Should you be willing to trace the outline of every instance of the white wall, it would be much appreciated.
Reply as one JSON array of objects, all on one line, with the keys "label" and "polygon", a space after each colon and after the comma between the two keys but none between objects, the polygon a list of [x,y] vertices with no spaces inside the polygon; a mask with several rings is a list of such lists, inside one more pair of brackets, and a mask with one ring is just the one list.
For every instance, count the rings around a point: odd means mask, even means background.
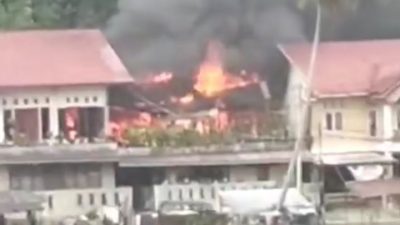
[{"label": "white wall", "polygon": [[28,88],[6,89],[0,90],[0,142],[4,141],[3,120],[3,110],[8,109],[19,109],[48,107],[50,116],[50,130],[54,136],[58,136],[58,119],[57,110],[61,108],[76,107],[106,107],[108,102],[107,95],[107,87],[102,85],[96,86],[74,86],[64,87]]},{"label": "white wall", "polygon": [[[117,188],[91,189],[74,189],[50,191],[46,191],[36,192],[46,198],[46,202],[43,203],[44,210],[41,211],[41,215],[46,218],[52,218],[52,219],[65,217],[70,216],[75,216],[82,215],[100,207],[104,205],[111,206],[117,206],[116,195],[120,196],[118,197],[121,205],[126,205],[130,209],[132,209],[132,187],[119,187]],[[90,202],[91,194],[93,197],[93,202]],[[80,204],[78,200],[81,197],[82,202]],[[106,203],[102,202],[104,197],[106,199]]]},{"label": "white wall", "polygon": [[276,183],[272,181],[257,181],[253,182],[242,182],[238,183],[234,182],[223,183],[203,184],[196,183],[182,184],[169,184],[165,183],[160,185],[154,185],[154,193],[155,209],[158,209],[161,203],[165,201],[199,201],[206,202],[210,204],[217,210],[219,210],[219,206],[218,195],[219,191],[226,190],[235,190],[258,189],[267,189],[276,187]]},{"label": "white wall", "polygon": [[[57,218],[67,216],[74,216],[82,214],[99,207],[103,205],[102,200],[104,193],[108,206],[115,206],[115,197],[118,193],[121,204],[126,200],[129,208],[132,208],[132,187],[116,187],[115,182],[115,171],[113,163],[105,163],[101,166],[102,188],[84,189],[68,189],[62,190],[38,191],[35,193],[45,196],[47,200],[43,203],[44,209],[42,215],[49,218]],[[9,175],[9,171],[6,165],[0,165],[0,191],[6,191],[10,189],[9,182],[10,180]],[[94,200],[94,205],[89,203],[90,194],[93,194]],[[78,205],[78,197],[79,193],[82,197],[82,205]],[[52,201],[52,209],[51,205],[50,201]]]},{"label": "white wall", "polygon": [[304,79],[305,75],[301,73],[302,72],[292,66],[289,74],[287,91],[285,99],[285,107],[287,111],[287,118],[289,129],[290,135],[295,137],[299,124],[303,121],[300,121],[300,110],[303,106],[302,105],[302,95],[304,91]]},{"label": "white wall", "polygon": [[[102,107],[107,105],[107,90],[105,86],[73,86],[67,87],[28,88],[8,89],[4,89],[0,91],[0,107],[3,109],[15,109],[30,108],[47,107],[51,106],[59,108],[75,107],[96,106]],[[93,96],[98,99],[94,101]],[[79,98],[76,103],[75,98]],[[14,100],[19,102],[15,104]]]},{"label": "white wall", "polygon": [[106,163],[108,164],[103,164],[101,168],[102,180],[102,187],[105,188],[115,188],[116,184],[115,177],[115,169],[114,164],[110,163]]}]

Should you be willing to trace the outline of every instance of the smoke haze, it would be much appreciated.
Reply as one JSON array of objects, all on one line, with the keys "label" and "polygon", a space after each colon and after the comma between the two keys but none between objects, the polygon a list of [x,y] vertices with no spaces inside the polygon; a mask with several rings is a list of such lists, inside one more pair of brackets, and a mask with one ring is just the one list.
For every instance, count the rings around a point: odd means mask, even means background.
[{"label": "smoke haze", "polygon": [[304,40],[303,27],[300,17],[290,8],[288,3],[284,1],[266,0],[156,0],[149,1],[138,0],[120,0],[120,12],[110,20],[106,33],[119,54],[134,76],[138,76],[152,72],[167,71],[173,71],[176,75],[185,76],[192,75],[193,71],[203,58],[207,43],[211,40],[219,40],[225,45],[225,66],[230,70],[236,71],[244,69],[262,74],[267,73],[267,62],[277,42],[283,42]]},{"label": "smoke haze", "polygon": [[[207,42],[213,39],[221,41],[226,47],[225,67],[233,72],[244,69],[257,72],[268,80],[270,89],[273,96],[283,97],[286,89],[287,62],[275,47],[276,43],[299,41],[312,38],[315,18],[315,8],[309,6],[305,9],[300,11],[294,6],[294,0],[154,0],[150,1],[142,0],[119,0],[119,11],[109,22],[105,31],[110,41],[132,74],[136,77],[153,72],[172,71],[175,75],[190,77],[203,58]],[[321,36],[322,40],[342,40],[396,38],[400,38],[400,0],[350,0],[354,6],[349,9],[331,12],[324,10],[322,19]]]}]

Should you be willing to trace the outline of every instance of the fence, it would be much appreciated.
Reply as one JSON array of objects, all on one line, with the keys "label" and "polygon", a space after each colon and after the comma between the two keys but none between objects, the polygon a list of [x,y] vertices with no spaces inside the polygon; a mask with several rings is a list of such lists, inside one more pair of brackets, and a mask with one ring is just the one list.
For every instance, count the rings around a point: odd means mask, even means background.
[{"label": "fence", "polygon": [[155,209],[157,210],[162,202],[167,201],[200,201],[208,203],[212,205],[215,209],[219,210],[220,208],[218,201],[218,191],[227,190],[234,190],[257,189],[266,189],[275,188],[277,184],[275,181],[258,181],[258,182],[224,183],[201,184],[197,183],[183,184],[163,184],[154,186],[154,197]]},{"label": "fence", "polygon": [[102,206],[124,206],[127,210],[132,210],[132,187],[118,187],[120,188],[102,189],[75,189],[61,190],[37,192],[37,194],[43,195],[47,201],[43,205],[44,208],[42,216],[49,218],[57,218],[81,215]]}]

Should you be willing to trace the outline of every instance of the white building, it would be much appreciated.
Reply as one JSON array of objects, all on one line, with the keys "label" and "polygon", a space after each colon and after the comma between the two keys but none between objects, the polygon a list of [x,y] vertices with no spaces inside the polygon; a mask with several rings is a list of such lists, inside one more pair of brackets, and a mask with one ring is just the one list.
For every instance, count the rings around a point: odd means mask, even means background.
[{"label": "white building", "polygon": [[94,30],[69,30],[67,31],[33,31],[11,32],[0,34],[0,66],[1,70],[0,81],[0,142],[10,142],[22,139],[29,143],[41,143],[47,139],[61,135],[68,137],[77,136],[92,140],[103,135],[107,128],[108,114],[108,108],[107,87],[132,82],[132,79],[123,65],[100,31]]},{"label": "white building", "polygon": [[[55,30],[53,31],[24,31],[0,33],[0,115],[0,185],[0,191],[23,190],[33,191],[47,197],[41,215],[50,218],[61,218],[67,216],[75,216],[104,205],[124,205],[129,208],[132,201],[132,188],[117,187],[115,180],[115,168],[118,161],[115,145],[104,143],[109,116],[108,107],[108,89],[117,85],[122,85],[133,81],[118,57],[99,30]],[[85,142],[97,142],[89,144]]]}]

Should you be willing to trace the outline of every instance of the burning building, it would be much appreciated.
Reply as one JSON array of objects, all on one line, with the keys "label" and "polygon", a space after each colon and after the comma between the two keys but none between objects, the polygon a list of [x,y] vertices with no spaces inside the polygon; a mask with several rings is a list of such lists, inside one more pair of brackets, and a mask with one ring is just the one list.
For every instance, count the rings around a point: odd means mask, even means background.
[{"label": "burning building", "polygon": [[129,100],[125,102],[125,108],[130,106],[129,110],[114,107],[111,113],[112,126],[116,135],[120,135],[129,128],[152,128],[157,127],[163,129],[173,128],[192,129],[201,134],[206,134],[212,132],[233,132],[245,134],[250,134],[254,137],[258,137],[265,133],[268,123],[268,105],[270,98],[269,90],[266,82],[259,78],[258,73],[251,73],[243,70],[238,74],[231,74],[224,67],[224,47],[219,41],[212,41],[208,44],[206,53],[203,60],[190,78],[176,76],[172,73],[166,72],[150,76],[145,79],[136,81],[128,93],[123,93],[119,90],[115,91],[114,100],[123,95],[131,95],[134,101]]}]

